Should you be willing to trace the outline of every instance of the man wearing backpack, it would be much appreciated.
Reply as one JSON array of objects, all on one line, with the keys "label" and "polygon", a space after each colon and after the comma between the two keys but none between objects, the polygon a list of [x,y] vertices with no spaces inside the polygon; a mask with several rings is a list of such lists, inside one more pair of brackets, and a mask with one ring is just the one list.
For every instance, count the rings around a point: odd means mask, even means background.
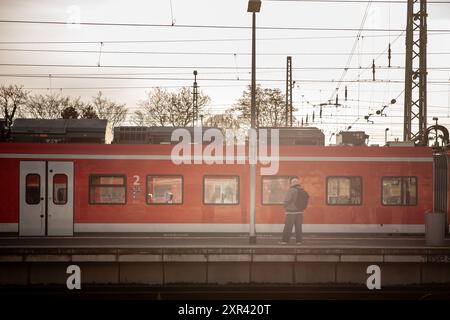
[{"label": "man wearing backpack", "polygon": [[302,232],[303,214],[308,204],[309,196],[307,192],[301,187],[298,178],[292,178],[290,187],[287,193],[284,201],[285,215],[285,224],[282,239],[279,244],[287,244],[291,235],[293,226],[295,225],[296,243],[298,244],[302,244]]}]

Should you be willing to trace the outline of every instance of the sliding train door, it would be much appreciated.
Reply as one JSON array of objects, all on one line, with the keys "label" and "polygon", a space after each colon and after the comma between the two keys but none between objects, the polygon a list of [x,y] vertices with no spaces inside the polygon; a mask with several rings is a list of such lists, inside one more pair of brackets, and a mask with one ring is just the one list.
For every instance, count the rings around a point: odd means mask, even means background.
[{"label": "sliding train door", "polygon": [[20,186],[19,199],[20,203],[19,208],[19,235],[24,236],[44,236],[46,232],[46,161],[20,161]]},{"label": "sliding train door", "polygon": [[73,162],[20,161],[20,175],[19,236],[69,236],[73,235]]},{"label": "sliding train door", "polygon": [[69,236],[73,235],[73,162],[48,162],[47,175],[48,182],[47,186],[48,190],[48,203],[47,218],[48,226],[47,235],[52,236]]}]

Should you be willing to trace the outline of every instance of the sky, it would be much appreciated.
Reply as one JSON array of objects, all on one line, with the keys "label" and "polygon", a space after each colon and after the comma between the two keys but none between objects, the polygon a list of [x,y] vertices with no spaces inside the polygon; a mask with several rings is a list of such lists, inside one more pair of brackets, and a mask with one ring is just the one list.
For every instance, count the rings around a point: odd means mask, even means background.
[{"label": "sky", "polygon": [[[1,85],[18,84],[35,93],[60,93],[88,100],[100,90],[108,98],[127,105],[130,117],[153,87],[161,86],[173,91],[183,86],[192,86],[194,69],[198,72],[197,81],[201,91],[212,98],[207,108],[212,113],[220,113],[234,105],[250,82],[251,50],[251,14],[247,12],[247,0],[178,0],[78,1],[70,0],[50,1],[0,0],[0,81]],[[335,2],[263,0],[261,10],[257,15],[257,83],[264,87],[286,89],[286,56],[292,56],[293,78],[295,85],[293,91],[293,102],[296,117],[305,121],[308,114],[309,125],[318,127],[324,131],[327,143],[334,143],[335,134],[342,130],[366,131],[369,135],[369,144],[384,144],[386,127],[388,140],[403,139],[403,102],[405,51],[406,2],[397,1],[370,2]],[[440,124],[450,126],[450,3],[428,3],[428,123],[433,124],[432,117],[438,117]],[[340,106],[325,106],[319,118],[319,104],[335,98],[337,86]],[[391,68],[388,68],[387,49],[390,42],[392,51]],[[377,69],[374,83],[371,68],[373,58]],[[93,25],[74,25],[66,22],[98,23]],[[386,106],[381,117],[375,113]],[[347,86],[347,101],[344,100],[344,87]],[[30,21],[42,23],[17,23],[17,21]],[[368,122],[363,117],[373,113]],[[53,25],[41,22],[62,22]],[[389,103],[396,98],[396,104]],[[311,123],[313,112],[315,121]]]}]

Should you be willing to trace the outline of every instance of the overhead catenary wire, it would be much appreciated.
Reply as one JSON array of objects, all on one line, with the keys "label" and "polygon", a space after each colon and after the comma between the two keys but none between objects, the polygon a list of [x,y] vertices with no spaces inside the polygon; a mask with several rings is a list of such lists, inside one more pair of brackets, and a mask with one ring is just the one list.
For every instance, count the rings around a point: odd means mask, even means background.
[{"label": "overhead catenary wire", "polygon": [[342,72],[341,76],[337,85],[335,91],[332,92],[329,101],[333,100],[336,95],[336,98],[341,84],[344,79],[346,74],[347,74],[348,69],[347,69],[350,65],[355,51],[357,47],[359,39],[361,36],[362,30],[364,26],[368,13],[371,3],[371,1],[369,1],[365,9],[365,11],[361,22],[360,27],[356,36],[350,52],[348,55],[348,58],[344,69]]},{"label": "overhead catenary wire", "polygon": [[[27,63],[0,63],[0,66],[13,67],[44,67],[67,68],[98,68],[98,66],[94,64],[49,64]],[[154,65],[101,65],[102,68],[132,69],[190,69],[195,68],[192,66]],[[343,67],[327,66],[312,66],[308,67],[293,67],[293,70],[343,70]],[[195,66],[196,68],[214,70],[236,70],[235,66]],[[259,66],[257,70],[284,70],[284,68],[275,66]],[[426,68],[430,70],[450,70],[450,66],[433,66]],[[349,67],[348,70],[361,70],[363,71],[371,68],[371,64],[369,67]],[[398,69],[403,70],[404,66],[393,66],[388,69],[392,70]],[[236,69],[242,70],[250,70],[250,67],[240,66]],[[387,69],[389,68],[385,66],[377,66],[376,69]]]},{"label": "overhead catenary wire", "polygon": [[[181,51],[142,51],[120,50],[102,50],[102,44],[99,50],[83,50],[61,49],[34,49],[12,48],[0,48],[0,52],[32,52],[55,53],[67,53],[106,54],[133,54],[156,55],[230,55],[228,56],[245,55],[250,56],[252,52],[242,52],[238,53],[234,52],[194,51],[189,51],[185,52]],[[293,52],[288,55],[313,56],[338,56],[343,55],[347,56],[348,52]],[[258,56],[286,56],[287,52],[260,52],[255,54]],[[365,56],[363,55],[371,56],[375,55],[379,56],[384,54],[388,51],[385,50],[381,52],[366,52],[358,53],[358,55]],[[446,51],[430,52],[427,55],[450,55],[450,52]],[[405,52],[394,52],[390,55],[405,55]]]},{"label": "overhead catenary wire", "polygon": [[[126,40],[89,40],[71,41],[63,40],[49,41],[45,40],[33,41],[20,40],[8,41],[0,41],[0,45],[7,44],[29,45],[44,44],[58,45],[65,44],[97,44],[101,42],[113,44],[152,43],[179,43],[202,42],[220,42],[251,41],[251,38],[216,38],[202,39],[161,39],[145,40],[141,39],[131,40],[130,39]],[[286,37],[266,38],[262,37],[254,40],[259,41],[274,41],[297,40],[311,40],[334,39],[340,39],[353,38],[353,36],[334,35],[332,36],[316,36],[294,37]],[[388,37],[390,34],[372,34],[367,37]],[[450,32],[443,32],[441,33],[434,33],[431,35],[448,35]]]},{"label": "overhead catenary wire", "polygon": [[[104,76],[82,76],[52,75],[52,79],[91,79],[96,80],[100,79],[105,80],[148,80],[187,81],[191,78],[173,77],[128,77],[122,76],[118,77]],[[404,80],[398,79],[390,80],[392,79],[361,79],[359,80],[351,80],[346,82],[350,83],[354,82],[369,83],[404,83]],[[0,77],[34,78],[48,78],[48,75],[25,74],[21,75],[13,74],[0,74]],[[297,79],[296,82],[319,83],[339,83],[339,80],[327,79]],[[202,81],[217,81],[248,82],[251,80],[246,78],[242,79],[230,78],[202,78]],[[258,79],[259,82],[282,82],[286,79]],[[429,83],[448,84],[448,80],[430,80]]]},{"label": "overhead catenary wire", "polygon": [[[146,72],[129,73],[131,72],[113,73],[105,73],[102,71],[95,73],[59,73],[62,75],[133,75],[159,75],[182,74],[191,74],[187,72],[154,72],[150,73]],[[245,70],[251,69],[247,67],[241,67],[223,66],[222,68],[214,69],[218,71],[205,72],[205,74],[232,74],[236,75],[236,70],[250,75],[250,71],[245,72]],[[292,70],[312,71],[335,70],[339,71],[345,69],[342,67],[328,66],[310,66],[308,67],[296,67]],[[268,66],[259,68],[260,73],[279,73],[283,71],[282,68]],[[376,66],[377,70],[403,70],[406,68],[402,66],[394,66],[390,67],[382,66]],[[450,66],[443,67],[433,67],[429,70],[444,71],[449,71]],[[39,67],[42,65],[18,65],[17,67]],[[346,70],[362,70],[362,68],[354,67],[348,68]],[[182,70],[189,69],[182,66],[178,68],[171,68],[174,69],[180,69]],[[159,67],[155,66],[155,68],[150,69],[164,69],[164,67]],[[2,66],[15,66],[12,64],[5,64]],[[200,68],[209,69],[209,66],[199,67]],[[234,70],[234,72],[228,71],[220,71],[223,70]],[[124,66],[118,67],[119,68],[128,69]],[[59,65],[56,65],[55,68],[59,68]],[[143,69],[147,68],[143,65]],[[53,72],[54,74],[58,74],[57,72]]]},{"label": "overhead catenary wire", "polygon": [[[216,70],[236,70],[236,68],[239,70],[249,70],[251,67],[239,66],[241,67],[231,66],[190,66],[182,65],[184,66],[164,65],[102,65],[102,68],[135,69],[190,69],[194,68]],[[44,67],[67,68],[98,68],[98,66],[94,64],[49,64],[27,63],[0,63],[0,66],[17,67]],[[293,67],[293,70],[341,70],[344,68],[340,67],[330,66],[331,67],[323,66],[313,66],[311,67]],[[283,70],[283,67],[273,66],[258,66],[257,70]],[[349,69],[359,70],[361,68],[354,67]],[[438,67],[441,69],[450,68],[450,67]],[[397,68],[401,69],[401,66],[397,66],[393,69]],[[385,67],[380,66],[381,69]]]},{"label": "overhead catenary wire", "polygon": [[[353,83],[360,78],[363,74],[369,70],[372,70],[373,66],[373,61],[376,61],[386,53],[389,48],[389,45],[380,53],[365,67],[361,68],[356,77],[349,81],[345,81],[345,83]],[[403,33],[397,36],[391,43],[392,44],[396,42],[403,34],[404,32]],[[387,69],[392,69],[392,67],[390,68]],[[359,81],[356,82],[357,83],[359,83]]]},{"label": "overhead catenary wire", "polygon": [[[12,65],[7,66],[3,66],[3,68],[0,72],[6,75],[25,76],[29,75],[33,76],[37,76],[31,73],[33,72],[40,73],[36,75],[46,76],[48,80],[49,75],[47,74],[52,74],[53,82],[52,86],[53,90],[61,89],[62,90],[71,90],[68,88],[73,88],[73,90],[78,90],[81,88],[86,88],[86,90],[96,90],[97,88],[108,88],[104,90],[123,90],[137,88],[147,90],[151,89],[154,84],[163,84],[154,87],[179,88],[184,87],[181,85],[184,80],[179,79],[189,79],[189,82],[192,77],[187,77],[188,73],[184,75],[182,72],[187,70],[188,68],[192,70],[193,66],[188,66],[189,63],[194,64],[195,62],[188,63],[174,60],[173,59],[173,63],[186,64],[182,66],[158,66],[157,61],[148,62],[151,64],[156,64],[153,66],[143,65],[141,70],[139,65],[140,63],[131,59],[129,60],[130,56],[123,56],[123,65],[120,67],[115,66],[115,62],[118,61],[120,62],[117,64],[122,64],[122,61],[118,60],[112,60],[113,57],[108,55],[119,54],[150,54],[154,55],[159,54],[181,55],[186,54],[207,55],[217,55],[221,54],[223,55],[234,54],[232,53],[224,52],[220,52],[220,50],[205,47],[206,51],[212,51],[210,52],[195,52],[198,50],[193,49],[187,53],[180,50],[179,53],[167,53],[171,51],[157,51],[157,50],[149,52],[144,50],[143,51],[144,47],[132,47],[131,45],[126,47],[125,46],[121,47],[116,47],[107,45],[108,51],[104,50],[100,53],[105,55],[105,59],[102,58],[102,63],[105,62],[109,63],[109,66],[106,66],[103,70],[103,66],[97,70],[92,70],[93,67],[98,67],[94,63],[96,62],[95,59],[89,60],[82,60],[78,61],[82,64],[86,61],[88,62],[92,62],[92,66],[80,67],[78,65],[74,66],[74,65],[70,66],[72,63],[77,64],[72,60],[62,60],[64,59],[56,60],[51,59],[47,60],[38,60],[42,55],[34,55],[38,58],[27,60],[20,59],[29,55],[17,55],[18,57],[17,62],[31,62],[31,64],[36,62],[39,64],[40,61],[47,61],[51,64],[54,62],[61,62],[61,64],[67,61],[67,67],[62,67],[60,71],[57,66],[47,66],[43,67],[42,64],[38,66],[32,66],[29,64],[25,66],[25,65],[12,66]],[[146,34],[153,35],[148,37],[151,38],[147,40],[145,36],[137,40],[129,39],[131,40],[121,39],[112,39],[112,42],[109,42],[108,39],[98,39],[98,41],[86,42],[81,42],[73,41],[75,42],[65,41],[59,41],[61,42],[56,41],[52,42],[53,41],[46,42],[32,41],[30,42],[22,41],[0,42],[0,47],[7,50],[0,50],[6,52],[8,51],[15,52],[9,49],[15,49],[17,48],[9,48],[13,45],[23,45],[22,47],[17,49],[22,49],[22,50],[16,52],[27,52],[23,49],[30,48],[37,50],[35,51],[29,51],[35,53],[40,51],[38,50],[48,50],[45,48],[40,48],[45,44],[49,44],[45,47],[50,47],[48,49],[56,51],[42,51],[43,52],[66,53],[64,52],[73,53],[89,53],[88,50],[62,50],[65,49],[84,49],[99,48],[95,45],[98,45],[102,40],[105,44],[108,43],[129,44],[138,43],[136,44],[143,43],[156,43],[161,42],[161,43],[165,42],[169,43],[171,42],[175,43],[179,40],[180,43],[188,43],[192,40],[192,42],[209,42],[214,43],[212,42],[239,41],[248,41],[252,39],[237,38],[219,39],[161,39],[162,40],[155,39],[151,39],[155,35],[150,32]],[[242,63],[244,66],[241,65],[242,68],[236,69],[236,63],[232,66],[231,59],[228,60],[230,67],[222,66],[226,68],[210,68],[209,66],[205,66],[205,72],[202,72],[202,76],[206,76],[206,79],[212,79],[210,80],[204,80],[208,82],[201,87],[213,87],[217,88],[224,87],[239,87],[239,88],[248,86],[247,82],[249,77],[249,73],[247,73],[250,69],[249,67],[245,67],[245,62],[243,61]],[[342,36],[341,34],[347,34],[343,32],[348,32],[347,27],[346,30],[342,32],[332,30],[336,33],[339,33],[340,35],[333,36],[335,35],[331,32],[326,35],[322,37],[318,32],[318,37],[295,37],[275,38],[257,39],[257,41],[276,41],[290,39],[303,39],[307,40],[328,39],[351,39],[355,36]],[[392,74],[394,77],[394,79],[390,79],[385,77],[386,73],[384,72],[377,73],[377,78],[380,77],[380,80],[392,80],[383,82],[387,85],[388,88],[393,88],[394,94],[396,90],[398,93],[401,89],[397,89],[401,86],[403,78],[400,81],[400,77],[398,71],[400,70],[404,70],[403,66],[392,66]],[[266,86],[270,83],[278,87],[280,81],[275,79],[271,79],[272,77],[267,74],[271,73],[275,73],[280,72],[283,68],[275,68],[270,66],[266,66],[269,67],[265,69],[263,68],[258,68],[258,70],[261,74],[260,76],[262,81],[261,85]],[[308,84],[312,84],[312,86],[306,88],[313,88],[315,83],[325,83],[321,80],[326,80],[332,84],[333,88],[336,82],[336,79],[332,79],[331,75],[327,79],[325,74],[318,74],[318,79],[312,79],[316,74],[303,74],[303,79],[298,80],[299,83]],[[323,70],[330,71],[329,74],[334,70],[343,71],[341,70],[347,69],[342,65],[335,63],[330,59],[328,62],[333,65],[328,67],[323,65],[319,66],[316,66],[309,64],[304,63],[305,67],[298,67],[293,70],[300,70],[305,71],[309,70],[312,71],[319,70]],[[334,55],[338,56],[343,55],[348,55],[348,52],[293,52],[295,53],[289,52],[289,55],[311,55],[330,56]],[[333,122],[333,117],[334,117],[337,119],[344,119],[346,124],[351,122],[347,117],[353,116],[353,112],[349,108],[349,114],[344,115],[342,114],[336,114],[333,116],[328,118],[328,111],[323,117],[326,118],[326,122],[332,124]],[[389,37],[390,35],[395,36],[396,29],[391,29],[390,27],[386,29],[389,34],[378,34],[379,32],[374,32],[372,28],[370,32],[365,32],[364,36],[368,38],[371,37]],[[302,1],[301,0],[297,2],[315,2],[320,3],[327,2],[334,3],[332,2],[339,3],[367,3],[370,1],[355,0],[357,1],[349,0],[334,0],[336,1],[328,0],[324,1],[318,0],[317,1],[313,0],[309,1],[310,0]],[[41,81],[39,80],[24,80],[23,82],[28,85],[29,88],[36,88],[40,86],[46,87],[47,85],[46,80]],[[362,112],[366,112],[366,109],[375,108],[380,107],[377,105],[373,105],[373,103],[377,103],[381,105],[380,99],[376,99],[366,103],[362,101]],[[355,70],[359,73],[367,72],[366,68],[362,68],[359,66],[355,67],[347,67],[348,73],[347,78],[353,77],[356,72],[350,72],[351,70]],[[223,83],[221,79],[227,79],[228,77],[220,75],[228,75],[231,77],[239,72],[241,72],[241,77],[246,78],[241,81],[236,81],[235,79],[223,80]],[[288,53],[276,52],[268,52],[258,51],[257,54],[262,56],[265,55],[269,56],[270,55],[285,55]],[[446,67],[439,65],[445,65],[445,63],[437,63],[435,69],[428,68],[430,71],[434,70],[438,71],[447,72]],[[72,79],[82,79],[83,81],[60,81],[57,79],[65,79],[57,77],[63,77],[65,76],[71,76],[78,77]],[[401,115],[399,113],[400,107],[400,102],[396,107],[395,114],[394,118],[400,120]],[[125,74],[118,72],[121,71],[125,72],[140,71],[147,71],[147,68],[149,72],[140,74],[136,73],[137,74]],[[358,56],[378,55],[378,52],[362,52]],[[432,36],[440,34],[448,34],[447,32],[431,31],[428,35]],[[392,55],[400,56],[405,54],[396,48]],[[369,88],[364,84],[368,79],[360,79],[363,81],[357,81],[358,84],[362,84],[363,88]],[[376,70],[385,70],[384,66],[377,62]],[[84,45],[76,46],[67,46],[70,44],[89,44],[93,44],[93,46],[82,46]],[[435,83],[431,83],[431,85],[437,85],[444,84],[438,79],[433,80],[433,75],[431,81],[440,81]],[[375,0],[371,3],[381,3],[385,2],[394,3],[391,1],[385,1]],[[233,53],[244,55],[249,55],[249,52],[235,52]],[[218,64],[212,64],[211,67],[220,67],[221,62],[219,60]],[[55,56],[57,55],[49,55],[50,58],[57,57],[69,57],[62,55]],[[26,40],[26,37],[20,37],[16,38],[11,38],[9,39],[16,40],[22,39]],[[8,59],[2,58],[2,62],[8,62],[4,60],[9,60],[12,62],[16,62],[8,57]],[[153,82],[146,82],[148,79],[141,79],[141,75],[144,78],[149,78],[148,81],[153,81],[153,77],[157,79]],[[349,99],[349,106],[353,106],[355,101],[350,101],[352,99]],[[116,72],[116,74],[110,73],[111,74],[106,73],[105,75],[104,71],[112,71]],[[436,78],[442,78],[443,74],[435,74]],[[108,35],[114,37],[114,34],[118,35],[119,33],[112,32]],[[403,30],[399,31],[399,37],[403,37]],[[357,82],[350,81],[353,79],[349,79],[349,85],[352,85]],[[362,122],[358,125],[364,125],[364,120],[358,119],[356,120]],[[160,78],[168,78],[167,82],[165,81],[159,81]],[[111,82],[110,79],[97,78],[93,78],[98,76],[102,77],[111,78]],[[92,78],[92,81],[85,81],[83,77],[88,77],[88,80]],[[439,52],[435,55],[444,55],[447,53]],[[319,85],[314,86],[323,88],[328,87],[325,85],[321,86]],[[51,29],[46,27],[45,30],[53,30],[58,28],[56,27]],[[95,32],[91,32],[92,38],[95,38]],[[395,1],[393,2],[402,3],[406,3],[406,1]],[[340,48],[333,45],[327,47],[330,48],[335,48],[333,47]],[[82,71],[90,72],[90,74],[83,74]],[[135,49],[141,49],[138,53],[135,53]],[[375,89],[382,88],[376,84]],[[220,110],[221,108],[212,107],[215,110]],[[69,68],[80,68],[80,70],[75,70]],[[167,71],[167,73],[162,73],[163,69],[169,69],[163,71]],[[63,71],[71,72],[73,74],[67,74]],[[226,49],[222,51],[224,51],[232,47],[223,47]],[[350,96],[354,98],[354,95],[352,91]],[[344,125],[340,120],[338,125]],[[363,60],[363,65],[365,65],[367,61]],[[106,84],[111,84],[115,86],[106,86]],[[367,129],[368,127],[369,131],[371,126],[367,124]],[[263,0],[269,2],[276,2],[269,0]],[[144,49],[150,48],[153,49],[153,47],[149,46]],[[93,50],[98,54],[100,52],[97,50]],[[394,113],[394,110],[388,109],[392,113]],[[52,45],[62,45],[57,47],[55,46],[49,46]],[[286,31],[283,35],[289,35]],[[42,90],[48,90],[48,88],[42,88]],[[47,36],[44,32],[42,37]],[[25,46],[26,44],[30,44],[30,47]],[[132,65],[129,69],[128,63]],[[143,85],[147,83],[152,86]],[[448,79],[445,84],[448,86]],[[111,50],[116,48],[121,50]],[[278,78],[275,74],[273,78]],[[127,80],[137,80],[128,82]],[[138,84],[138,86],[133,86],[133,84]],[[122,94],[122,92],[118,91],[118,94]],[[107,25],[101,25],[102,28]],[[123,66],[123,70],[119,69]],[[99,73],[91,73],[97,71]],[[149,73],[154,70],[156,72]],[[201,26],[202,29],[206,26]],[[372,88],[371,92],[375,91]],[[95,28],[91,29],[97,31]],[[4,37],[5,40],[9,38]],[[205,63],[206,59],[205,61],[199,63]],[[98,87],[94,89],[95,85]],[[335,24],[334,27],[339,25]],[[339,21],[343,21],[341,18]],[[112,25],[114,28],[116,25]],[[140,27],[138,24],[136,27]],[[218,26],[214,26],[215,29]],[[294,27],[293,25],[288,27]],[[313,25],[308,27],[314,27]],[[311,32],[310,34],[316,34]],[[69,37],[67,40],[71,40]],[[80,39],[86,39],[85,37]],[[376,49],[371,51],[377,51]],[[86,58],[90,58],[88,55]],[[149,61],[143,61],[144,63]],[[72,78],[66,78],[70,80]],[[7,81],[11,81],[9,78]],[[218,80],[212,80],[216,78]],[[312,82],[306,82],[310,80]],[[345,80],[343,83],[347,83]],[[118,86],[113,84],[119,84]],[[46,69],[41,69],[41,67],[44,68]],[[86,30],[91,30],[90,28]],[[109,30],[108,28],[104,30]],[[315,29],[311,31],[316,31]],[[307,48],[306,46],[302,48]],[[54,49],[59,49],[58,51]],[[333,51],[338,51],[337,49]],[[377,84],[379,82],[374,82]],[[326,127],[326,124],[323,125]],[[121,25],[117,25],[119,27]],[[226,62],[222,64],[226,64]],[[394,63],[397,61],[393,61]],[[92,87],[89,85],[93,85]],[[315,50],[310,49],[313,51]],[[105,69],[109,68],[108,70]],[[135,69],[137,70],[130,70]],[[79,93],[74,92],[77,94]],[[397,25],[400,26],[400,24]],[[197,65],[194,66],[197,67]],[[64,69],[68,68],[70,69]],[[266,73],[266,75],[263,74]],[[209,76],[206,75],[209,74]],[[335,77],[338,78],[338,76]],[[379,31],[382,32],[384,31]],[[296,34],[291,34],[294,35]],[[58,38],[53,38],[56,39]],[[62,39],[65,40],[67,39]],[[208,46],[211,47],[213,46]],[[189,47],[184,47],[187,48]],[[190,47],[193,48],[195,47]],[[188,50],[190,49],[185,49]],[[331,50],[333,49],[328,49]],[[267,61],[262,61],[265,62]],[[6,79],[1,79],[4,80]],[[303,91],[303,86],[302,89]],[[35,89],[38,90],[40,89]]]},{"label": "overhead catenary wire", "polygon": [[[8,44],[21,45],[31,45],[48,44],[52,45],[73,44],[98,44],[102,42],[106,44],[122,44],[145,43],[179,43],[202,42],[223,42],[246,41],[251,41],[251,38],[218,38],[202,39],[162,39],[144,40],[140,39],[132,40],[104,40],[106,39],[98,40],[85,40],[77,41],[59,40],[49,41],[45,40],[33,41],[20,40],[8,41],[0,41],[0,45]],[[335,39],[353,39],[355,36],[335,35],[330,36],[315,36],[293,37],[285,37],[267,38],[263,37],[255,39],[257,41],[274,41],[297,40],[312,40]],[[389,37],[393,35],[388,34],[370,34],[363,36],[367,38]],[[434,32],[429,34],[429,36],[438,36],[450,34],[450,31],[446,32]]]},{"label": "overhead catenary wire", "polygon": [[[313,79],[313,81],[320,81],[320,79]],[[390,81],[390,83],[394,83],[396,81],[394,80],[392,81]],[[304,79],[304,81],[308,81],[311,79]],[[262,79],[264,82],[265,80],[269,81],[268,79]],[[274,81],[272,78],[270,81]],[[330,81],[333,82],[334,82],[334,80]],[[323,68],[326,69],[326,68],[327,67]],[[342,70],[342,68],[339,69]],[[365,54],[367,53],[362,53]],[[223,78],[218,78],[221,79]],[[218,81],[220,80],[215,80]],[[147,67],[146,65],[145,67]],[[329,67],[328,69],[330,69]],[[139,78],[138,80],[140,80]]]},{"label": "overhead catenary wire", "polygon": [[[151,28],[160,27],[182,28],[205,29],[223,29],[250,30],[251,26],[235,25],[217,25],[211,24],[207,25],[189,24],[181,24],[173,26],[169,24],[159,24],[137,23],[115,22],[80,22],[76,25],[88,26],[107,27],[153,27]],[[379,28],[362,28],[340,27],[302,27],[280,26],[259,26],[258,30],[271,30],[294,31],[342,31],[349,32],[358,31],[371,32],[401,32],[405,29],[395,28],[397,29]],[[54,25],[66,26],[71,24],[65,21],[25,20],[12,20],[2,19],[0,23],[21,24],[31,24]],[[450,32],[450,29],[428,29],[428,32]]]},{"label": "overhead catenary wire", "polygon": [[[163,85],[151,86],[101,86],[81,87],[83,86],[75,87],[53,87],[53,90],[57,91],[57,90],[61,91],[66,90],[135,90],[133,89],[140,90],[161,88],[170,89],[174,89],[186,87],[185,85]],[[241,88],[249,86],[245,84],[222,84],[220,85],[202,85],[202,88],[206,87],[210,88],[233,87],[237,87]],[[49,87],[24,87],[25,90],[49,90]]]}]

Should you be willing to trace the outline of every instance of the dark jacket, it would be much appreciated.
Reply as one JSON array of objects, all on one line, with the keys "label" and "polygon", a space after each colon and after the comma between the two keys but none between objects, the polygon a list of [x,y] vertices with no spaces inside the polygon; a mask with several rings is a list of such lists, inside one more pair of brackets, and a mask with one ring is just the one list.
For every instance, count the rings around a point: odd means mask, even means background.
[{"label": "dark jacket", "polygon": [[300,211],[297,207],[297,201],[298,193],[304,190],[299,186],[301,185],[294,185],[289,188],[284,200],[284,203],[285,213],[303,213],[303,211]]}]

